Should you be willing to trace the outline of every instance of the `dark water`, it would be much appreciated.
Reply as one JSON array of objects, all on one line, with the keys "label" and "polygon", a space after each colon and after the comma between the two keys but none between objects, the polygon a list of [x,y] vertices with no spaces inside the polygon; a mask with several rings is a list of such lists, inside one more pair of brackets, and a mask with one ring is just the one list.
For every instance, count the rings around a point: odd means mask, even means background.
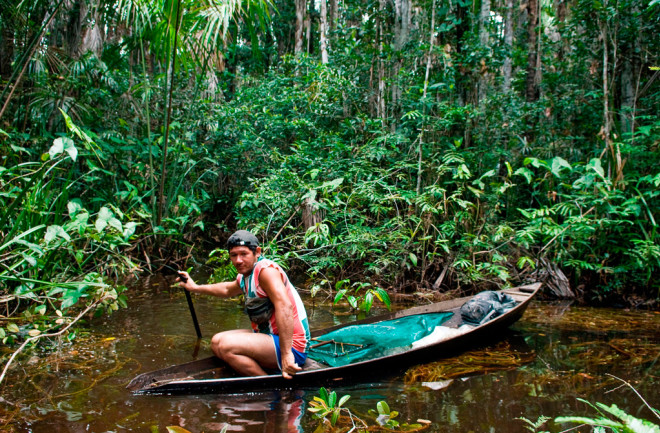
[{"label": "dark water", "polygon": [[[572,307],[567,304],[535,302],[520,321],[502,339],[453,359],[409,368],[405,374],[381,371],[377,382],[357,382],[332,389],[339,395],[351,395],[346,405],[355,419],[341,418],[343,432],[364,421],[371,427],[377,424],[367,412],[385,399],[392,410],[398,411],[401,424],[422,421],[426,431],[459,432],[526,432],[525,423],[517,418],[522,417],[535,421],[540,416],[597,415],[577,398],[616,405],[632,415],[660,423],[633,390],[616,378],[628,380],[652,407],[660,408],[660,317],[659,313]],[[56,352],[20,361],[20,367],[10,370],[1,391],[0,431],[49,433],[62,432],[166,432],[166,426],[181,426],[194,433],[228,431],[265,432],[314,432],[320,424],[307,410],[318,389],[308,389],[236,395],[167,396],[134,396],[123,388],[137,374],[209,355],[208,342],[212,332],[249,325],[237,302],[194,297],[204,339],[197,351],[195,334],[182,291],[169,288],[163,279],[154,278],[129,294],[130,306],[108,318],[96,319],[88,332],[80,332],[74,344],[59,340]],[[351,316],[333,314],[329,308],[314,306],[310,299],[308,311],[314,329],[355,319]],[[572,425],[559,426],[550,421],[541,430],[562,431]]]}]

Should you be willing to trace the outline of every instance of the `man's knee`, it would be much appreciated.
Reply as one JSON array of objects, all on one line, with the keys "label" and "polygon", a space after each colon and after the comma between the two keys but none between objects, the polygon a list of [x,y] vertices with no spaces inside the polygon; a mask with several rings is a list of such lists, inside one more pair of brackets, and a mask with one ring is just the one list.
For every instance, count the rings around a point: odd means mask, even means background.
[{"label": "man's knee", "polygon": [[211,348],[216,355],[220,358],[224,358],[223,354],[224,355],[228,354],[229,348],[229,342],[230,338],[224,333],[218,333],[213,336],[211,340]]}]

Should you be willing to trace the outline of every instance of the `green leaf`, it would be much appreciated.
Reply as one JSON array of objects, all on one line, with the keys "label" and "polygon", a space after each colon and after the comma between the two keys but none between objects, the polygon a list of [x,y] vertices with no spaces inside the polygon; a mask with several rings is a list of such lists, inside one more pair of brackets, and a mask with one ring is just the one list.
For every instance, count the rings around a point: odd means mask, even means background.
[{"label": "green leaf", "polygon": [[528,184],[532,182],[533,176],[533,172],[525,167],[519,167],[514,173],[514,174],[524,176]]},{"label": "green leaf", "polygon": [[366,294],[362,303],[361,302],[360,310],[365,312],[369,312],[373,304],[373,293],[370,289]]},{"label": "green leaf", "polygon": [[115,217],[113,213],[109,208],[104,206],[100,210],[97,217],[95,224],[96,229],[99,233],[103,232],[108,225],[116,229],[121,233],[123,230],[121,222]]},{"label": "green leaf", "polygon": [[328,392],[326,388],[325,387],[321,387],[319,390],[319,394],[321,399],[325,402],[327,403],[329,401],[328,398]]},{"label": "green leaf", "polygon": [[389,405],[385,402],[387,401],[379,401],[377,404],[377,409],[379,414],[382,415],[390,415],[390,410]]},{"label": "green leaf", "polygon": [[79,300],[79,299],[85,295],[86,287],[82,286],[77,289],[71,289],[67,290],[62,298],[61,308],[66,309],[76,304]]},{"label": "green leaf", "polygon": [[357,309],[358,307],[358,302],[356,297],[350,295],[346,298],[349,304],[352,308]]},{"label": "green leaf", "polygon": [[69,214],[71,218],[75,217],[79,212],[84,210],[81,200],[76,198],[77,199],[73,199],[67,203],[67,207]]},{"label": "green leaf", "polygon": [[57,137],[53,142],[53,144],[49,150],[49,155],[52,160],[61,153],[66,152],[75,163],[78,153],[77,149],[74,144],[73,140],[67,137]]},{"label": "green leaf", "polygon": [[19,327],[15,324],[13,323],[11,323],[7,325],[7,330],[12,333],[17,333],[20,331]]},{"label": "green leaf", "polygon": [[344,178],[337,178],[337,179],[323,183],[320,188],[323,189],[327,189],[327,193],[334,190],[340,185],[343,183]]},{"label": "green leaf", "polygon": [[603,168],[601,162],[600,158],[594,158],[589,161],[589,162],[586,167],[594,171],[598,174],[601,179],[605,180],[605,173]]},{"label": "green leaf", "polygon": [[413,265],[413,266],[417,266],[418,260],[416,255],[412,253],[409,253],[409,257],[411,262]]},{"label": "green leaf", "polygon": [[38,261],[36,258],[29,255],[25,253],[21,252],[20,254],[23,258],[24,260],[28,262],[29,265],[33,267],[37,266],[38,262]]},{"label": "green leaf", "polygon": [[54,159],[57,156],[64,151],[64,144],[62,139],[61,137],[54,140],[52,145],[50,148],[48,153],[50,157],[50,159]]},{"label": "green leaf", "polygon": [[342,407],[344,403],[350,399],[350,395],[344,395],[344,397],[343,395],[339,401],[338,406],[338,407]]},{"label": "green leaf", "polygon": [[384,289],[380,288],[376,288],[375,290],[375,294],[380,301],[384,303],[387,309],[390,310],[391,308],[391,302],[390,298],[388,294]]},{"label": "green leaf", "polygon": [[517,262],[517,267],[521,269],[526,265],[530,265],[531,269],[535,269],[535,262],[530,258],[526,256],[521,256]]},{"label": "green leaf", "polygon": [[335,391],[333,391],[329,394],[328,399],[328,406],[332,408],[336,407],[337,399],[337,395]]},{"label": "green leaf", "polygon": [[557,177],[561,177],[561,170],[563,169],[567,169],[572,172],[572,168],[571,166],[567,161],[560,157],[554,157],[551,161],[551,172]]},{"label": "green leaf", "polygon": [[333,426],[337,423],[340,413],[340,411],[334,411],[331,418],[331,425],[333,425]]},{"label": "green leaf", "polygon": [[47,228],[44,238],[47,244],[48,243],[52,242],[56,237],[60,237],[64,239],[68,242],[72,241],[70,237],[66,232],[61,226],[57,225],[52,225]]},{"label": "green leaf", "polygon": [[333,305],[336,305],[343,297],[347,291],[346,289],[342,289],[344,290],[340,290],[336,295],[334,299]]}]

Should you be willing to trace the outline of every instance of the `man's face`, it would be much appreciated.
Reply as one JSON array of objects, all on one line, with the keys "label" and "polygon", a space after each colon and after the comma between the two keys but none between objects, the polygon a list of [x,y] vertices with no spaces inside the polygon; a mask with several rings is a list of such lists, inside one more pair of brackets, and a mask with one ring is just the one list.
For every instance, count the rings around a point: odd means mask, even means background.
[{"label": "man's face", "polygon": [[229,253],[230,258],[237,272],[246,276],[251,273],[256,263],[261,252],[261,248],[257,247],[255,254],[248,247],[242,246],[236,246],[231,249]]}]

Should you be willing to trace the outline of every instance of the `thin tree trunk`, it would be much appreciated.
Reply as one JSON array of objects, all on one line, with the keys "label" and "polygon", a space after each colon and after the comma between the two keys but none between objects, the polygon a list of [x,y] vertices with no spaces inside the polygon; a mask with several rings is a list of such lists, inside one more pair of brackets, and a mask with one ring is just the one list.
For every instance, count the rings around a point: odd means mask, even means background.
[{"label": "thin tree trunk", "polygon": [[4,21],[2,24],[2,33],[0,36],[0,77],[3,81],[8,80],[12,73],[12,65],[14,54],[14,29],[9,21]]},{"label": "thin tree trunk", "polygon": [[330,22],[329,26],[330,30],[332,30],[336,29],[339,19],[339,0],[330,0],[329,7],[330,11]]},{"label": "thin tree trunk", "polygon": [[526,83],[525,90],[526,100],[530,102],[538,100],[538,88],[536,84],[537,75],[537,57],[539,53],[537,53],[537,37],[538,15],[538,0],[529,0],[527,7],[528,16],[527,31],[527,47],[528,51],[527,70]]},{"label": "thin tree trunk", "polygon": [[171,65],[169,76],[169,88],[164,137],[163,142],[163,146],[161,172],[161,178],[159,188],[159,204],[156,225],[159,226],[161,225],[164,209],[165,202],[164,193],[164,187],[167,174],[167,160],[168,146],[171,118],[174,80],[176,61],[176,56],[180,14],[181,4],[181,0],[177,1],[177,7],[175,19],[174,40]]},{"label": "thin tree trunk", "polygon": [[621,74],[621,112],[620,117],[621,131],[624,133],[630,133],[632,130],[632,120],[635,107],[635,95],[633,59],[631,58],[634,54],[632,50],[628,52],[628,56],[624,56]]},{"label": "thin tree trunk", "polygon": [[306,13],[306,0],[295,0],[296,20],[295,43],[295,47],[294,51],[295,55],[300,55],[303,51],[303,44],[304,32]]},{"label": "thin tree trunk", "polygon": [[504,37],[504,41],[506,56],[503,65],[503,85],[502,89],[504,93],[508,93],[511,88],[513,43],[513,16],[514,0],[506,0],[505,32]]},{"label": "thin tree trunk", "polygon": [[490,19],[491,5],[490,0],[482,0],[481,3],[479,22],[480,27],[479,32],[479,36],[480,42],[482,46],[489,46],[489,31],[488,27]]},{"label": "thin tree trunk", "polygon": [[[491,7],[490,0],[482,0],[481,5],[479,21],[480,28],[479,37],[482,48],[489,48],[489,33],[488,24],[489,26]],[[486,60],[482,58],[482,68],[479,75],[478,92],[478,101],[481,102],[487,95],[487,88],[489,76],[486,64]]]},{"label": "thin tree trunk", "polygon": [[305,20],[304,24],[305,30],[305,52],[308,54],[312,54],[313,49],[312,48],[312,35],[311,37],[312,29],[311,21],[313,16],[309,13],[308,13]]},{"label": "thin tree trunk", "polygon": [[410,38],[411,16],[410,0],[394,0],[395,23],[394,30],[394,48],[396,52],[396,59],[393,63],[392,74],[391,99],[390,104],[396,114],[400,105],[402,90],[398,83],[399,72],[403,64],[402,51],[403,47],[409,42]]},{"label": "thin tree trunk", "polygon": [[[603,67],[602,74],[603,96],[603,122],[602,137],[605,142],[605,149],[603,153],[610,151],[611,159],[609,174],[615,188],[618,182],[623,179],[622,166],[622,160],[619,146],[614,144],[611,138],[613,120],[610,108],[610,89],[609,70],[610,66],[609,53],[609,37],[607,29],[607,22],[601,20],[600,24],[601,30],[601,37],[603,41]],[[607,10],[607,1],[605,1],[605,10]]]},{"label": "thin tree trunk", "polygon": [[[432,61],[432,56],[435,37],[435,16],[436,0],[433,0],[431,12],[431,23],[429,33],[429,50],[427,56],[424,85],[422,99],[425,107],[426,105],[425,101],[426,99]],[[422,170],[423,156],[423,147],[424,139],[423,134],[425,125],[423,124],[422,129],[419,134],[418,153],[417,181],[416,190],[417,195],[421,195],[421,188],[423,169]]]},{"label": "thin tree trunk", "polygon": [[[627,133],[633,132],[634,128],[636,105],[636,88],[638,84],[636,76],[639,70],[639,58],[637,54],[641,52],[640,41],[642,36],[638,30],[634,35],[634,41],[627,46],[627,53],[622,53],[623,65],[621,75],[621,114],[620,119],[622,132]],[[636,4],[633,8],[633,15],[639,15],[639,8]]]},{"label": "thin tree trunk", "polygon": [[327,4],[326,0],[320,0],[320,27],[319,31],[320,35],[320,44],[321,56],[322,64],[328,64],[328,48],[327,33],[328,25],[327,8]]},{"label": "thin tree trunk", "polygon": [[378,85],[376,109],[377,115],[382,121],[384,125],[386,121],[385,98],[385,67],[383,57],[384,42],[382,17],[385,9],[385,0],[379,0],[378,36],[378,48],[379,52],[378,61]]}]

